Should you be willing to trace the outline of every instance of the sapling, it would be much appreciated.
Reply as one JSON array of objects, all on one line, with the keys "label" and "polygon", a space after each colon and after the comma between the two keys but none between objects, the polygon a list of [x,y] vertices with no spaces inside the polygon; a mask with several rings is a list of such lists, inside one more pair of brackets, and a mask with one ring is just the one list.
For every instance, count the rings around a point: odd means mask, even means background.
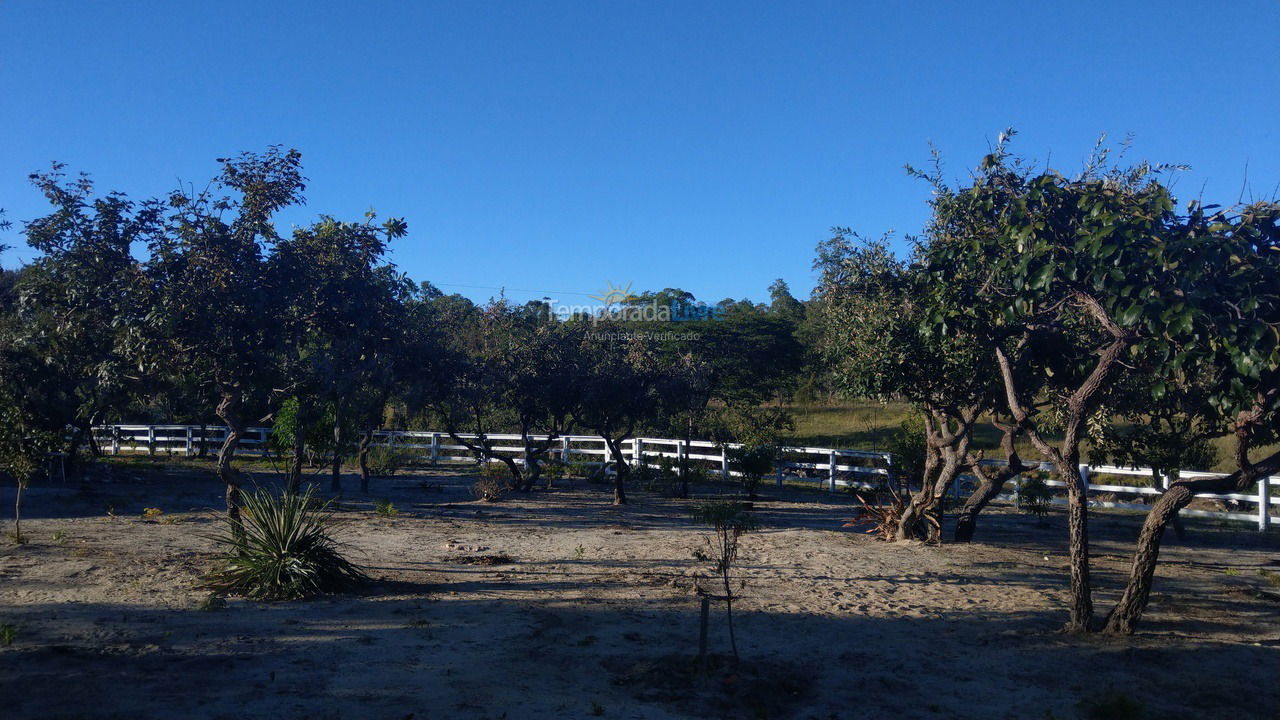
[{"label": "sapling", "polygon": [[737,556],[741,536],[756,529],[755,519],[742,503],[727,501],[706,501],[695,507],[692,514],[694,519],[712,527],[714,534],[707,541],[715,555],[709,558],[714,561],[714,570],[721,578],[725,592],[726,614],[732,651],[735,663],[738,658],[733,620],[732,607],[734,598],[731,580],[731,571]]}]

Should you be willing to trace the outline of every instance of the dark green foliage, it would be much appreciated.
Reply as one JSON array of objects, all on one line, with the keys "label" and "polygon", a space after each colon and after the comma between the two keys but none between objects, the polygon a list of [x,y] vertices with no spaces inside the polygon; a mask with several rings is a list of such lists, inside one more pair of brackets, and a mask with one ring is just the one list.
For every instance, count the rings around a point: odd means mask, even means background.
[{"label": "dark green foliage", "polygon": [[217,593],[242,596],[259,600],[290,600],[349,590],[368,580],[364,572],[344,557],[340,546],[330,534],[334,526],[333,511],[329,503],[318,503],[310,489],[301,494],[285,493],[277,496],[264,488],[242,494],[243,518],[239,524],[225,518],[226,530],[214,538],[226,548],[222,566],[205,577],[203,586]]}]

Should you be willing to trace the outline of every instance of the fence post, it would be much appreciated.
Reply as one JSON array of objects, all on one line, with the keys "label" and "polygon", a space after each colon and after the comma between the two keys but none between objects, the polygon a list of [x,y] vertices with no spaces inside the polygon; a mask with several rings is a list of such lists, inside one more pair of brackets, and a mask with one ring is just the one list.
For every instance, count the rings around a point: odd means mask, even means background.
[{"label": "fence post", "polygon": [[185,453],[186,457],[191,457],[193,454],[193,428],[190,426],[186,426],[185,431]]},{"label": "fence post", "polygon": [[643,440],[638,437],[632,439],[632,463],[634,467],[639,467],[643,466],[644,459],[643,456]]},{"label": "fence post", "polygon": [[1089,502],[1088,496],[1090,485],[1090,466],[1086,463],[1081,463],[1078,468],[1079,476],[1082,487],[1082,494],[1086,508]]},{"label": "fence post", "polygon": [[153,425],[149,425],[147,429],[148,431],[147,435],[148,451],[149,456],[155,456],[156,446],[155,428]]},{"label": "fence post", "polygon": [[727,449],[727,445],[721,445],[721,474],[723,480],[728,480],[730,476],[728,456]]},{"label": "fence post", "polygon": [[570,461],[570,456],[571,450],[570,445],[570,441],[568,437],[562,437],[561,442],[560,459],[561,463],[567,465]]},{"label": "fence post", "polygon": [[832,493],[837,491],[837,467],[838,463],[836,451],[834,449],[829,451],[829,489]]},{"label": "fence post", "polygon": [[1259,480],[1258,493],[1258,529],[1263,532],[1268,531],[1270,524],[1270,493],[1271,477],[1264,477]]},{"label": "fence post", "polygon": [[688,454],[688,448],[683,440],[676,440],[677,469],[678,476],[684,478],[687,472]]},{"label": "fence post", "polygon": [[784,481],[784,469],[785,461],[781,450],[780,448],[776,460],[776,483],[778,488],[783,487]]},{"label": "fence post", "polygon": [[119,444],[120,434],[119,426],[111,426],[112,438],[112,455],[117,457],[120,453],[120,448]]},{"label": "fence post", "polygon": [[431,465],[438,465],[440,446],[440,436],[438,432],[433,432],[431,438]]}]

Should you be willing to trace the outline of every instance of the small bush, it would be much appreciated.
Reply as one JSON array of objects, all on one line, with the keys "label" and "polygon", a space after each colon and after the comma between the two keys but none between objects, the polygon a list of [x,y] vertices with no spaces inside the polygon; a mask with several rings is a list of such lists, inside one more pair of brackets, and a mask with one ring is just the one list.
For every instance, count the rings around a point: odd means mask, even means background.
[{"label": "small bush", "polygon": [[1079,708],[1086,720],[1141,720],[1145,715],[1145,707],[1141,702],[1119,691],[1112,689],[1108,689],[1096,697],[1086,698],[1080,701]]},{"label": "small bush", "polygon": [[587,459],[583,458],[577,458],[566,464],[566,472],[570,477],[586,478],[590,477],[593,471],[591,465]]},{"label": "small bush", "polygon": [[0,646],[7,647],[11,646],[15,640],[17,627],[12,623],[0,623]]},{"label": "small bush", "polygon": [[376,477],[390,477],[406,466],[407,460],[406,456],[393,447],[384,445],[373,445],[367,449],[366,462],[370,475]]},{"label": "small bush", "polygon": [[512,480],[513,476],[509,467],[503,462],[497,461],[495,462],[486,462],[483,466],[481,472],[482,476],[489,479],[508,481]]},{"label": "small bush", "polygon": [[1042,478],[1034,476],[1022,480],[1017,489],[1017,505],[1019,510],[1042,519],[1048,514],[1052,493]]},{"label": "small bush", "polygon": [[156,520],[165,514],[162,509],[155,507],[147,507],[142,513],[142,518],[145,520]]},{"label": "small bush", "polygon": [[390,500],[375,500],[374,505],[375,514],[384,518],[394,518],[400,514],[398,510]]},{"label": "small bush", "polygon": [[339,553],[339,546],[329,532],[334,523],[332,509],[327,503],[315,508],[311,489],[304,494],[275,496],[265,489],[246,493],[242,497],[244,516],[239,527],[224,515],[225,531],[214,538],[226,547],[225,565],[206,576],[203,586],[215,593],[236,595],[262,600],[287,600],[347,590],[367,580],[367,576]]},{"label": "small bush", "polygon": [[210,612],[225,609],[227,605],[226,599],[216,593],[211,593],[203,598],[197,606],[197,611]]},{"label": "small bush", "polygon": [[505,481],[500,479],[489,477],[481,477],[472,485],[471,490],[473,496],[477,499],[489,502],[496,502],[502,498],[509,489],[509,484]]}]

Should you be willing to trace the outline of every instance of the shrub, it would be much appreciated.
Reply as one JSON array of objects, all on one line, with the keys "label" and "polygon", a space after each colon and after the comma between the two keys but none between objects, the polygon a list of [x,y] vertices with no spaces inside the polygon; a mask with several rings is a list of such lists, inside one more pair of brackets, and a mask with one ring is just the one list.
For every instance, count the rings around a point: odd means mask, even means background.
[{"label": "shrub", "polygon": [[759,485],[765,475],[772,471],[774,460],[778,453],[777,445],[765,443],[750,443],[735,447],[726,447],[725,451],[731,468],[741,474],[740,480],[743,491],[754,500]]},{"label": "shrub", "polygon": [[475,498],[489,502],[495,502],[501,499],[509,489],[509,485],[506,481],[496,478],[486,476],[480,478],[472,485],[471,490],[472,494]]},{"label": "shrub", "polygon": [[145,520],[156,520],[165,514],[162,509],[155,507],[147,507],[142,513],[142,518]]},{"label": "shrub", "polygon": [[0,623],[0,646],[6,647],[11,646],[15,639],[17,629],[15,624],[7,623]]},{"label": "shrub", "polygon": [[1017,489],[1017,508],[1023,512],[1033,515],[1042,520],[1047,514],[1052,496],[1050,489],[1041,477],[1033,476],[1022,480]]},{"label": "shrub", "polygon": [[592,473],[592,469],[588,460],[584,458],[577,458],[566,464],[566,470],[569,476],[581,478],[586,478],[590,477]]},{"label": "shrub", "polygon": [[316,506],[310,488],[306,493],[275,495],[266,490],[259,489],[242,495],[243,519],[239,525],[225,516],[220,516],[226,531],[214,538],[226,547],[225,565],[205,577],[204,587],[216,593],[232,594],[260,600],[294,599],[347,590],[367,580],[367,576],[339,552],[339,545],[328,532],[334,524],[332,507],[327,503]]},{"label": "shrub", "polygon": [[1145,714],[1145,709],[1143,704],[1137,700],[1119,691],[1109,688],[1096,697],[1086,698],[1079,702],[1079,708],[1086,720],[1141,720]]},{"label": "shrub", "polygon": [[374,505],[375,514],[384,518],[394,518],[400,514],[398,510],[390,500],[375,500]]},{"label": "shrub", "polygon": [[370,475],[376,477],[390,477],[406,466],[408,458],[394,447],[386,445],[373,445],[368,448],[366,456],[366,463]]}]

